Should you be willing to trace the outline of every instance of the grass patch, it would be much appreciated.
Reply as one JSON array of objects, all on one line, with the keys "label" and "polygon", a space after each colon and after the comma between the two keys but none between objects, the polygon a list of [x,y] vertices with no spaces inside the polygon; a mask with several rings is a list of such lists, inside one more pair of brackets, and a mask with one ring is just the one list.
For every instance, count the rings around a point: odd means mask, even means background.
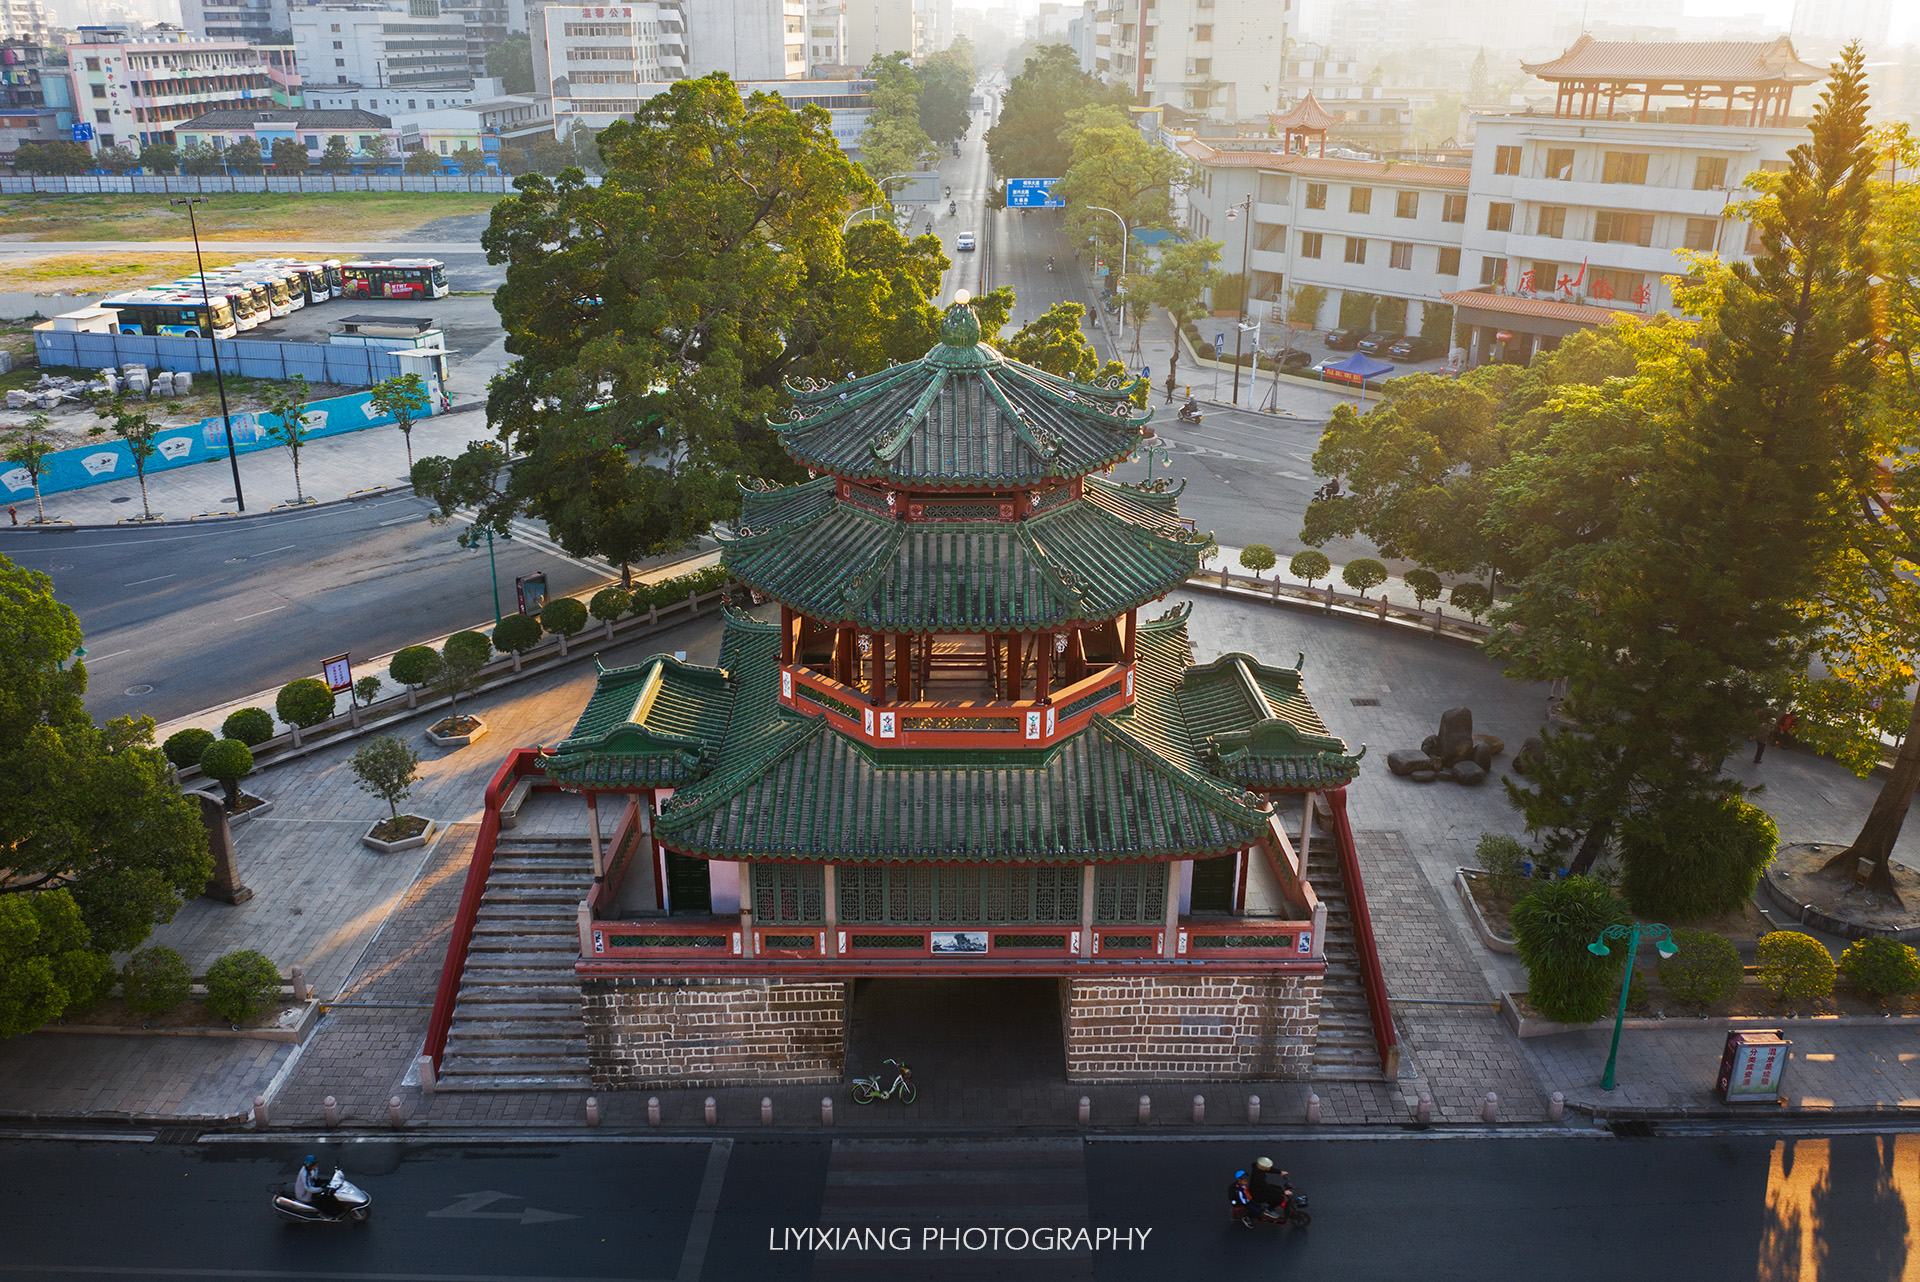
[{"label": "grass patch", "polygon": [[[195,212],[202,241],[253,240],[274,237],[329,240],[362,239],[412,229],[440,218],[487,212],[502,198],[493,194],[354,192],[350,193],[240,193],[208,195]],[[28,240],[72,240],[76,241],[189,239],[188,219],[162,195],[109,194],[89,195],[24,194],[0,197],[0,216],[12,236]]]},{"label": "grass patch", "polygon": [[197,271],[194,256],[138,254],[61,254],[0,268],[0,291],[17,291],[41,294],[82,294],[138,288]]}]

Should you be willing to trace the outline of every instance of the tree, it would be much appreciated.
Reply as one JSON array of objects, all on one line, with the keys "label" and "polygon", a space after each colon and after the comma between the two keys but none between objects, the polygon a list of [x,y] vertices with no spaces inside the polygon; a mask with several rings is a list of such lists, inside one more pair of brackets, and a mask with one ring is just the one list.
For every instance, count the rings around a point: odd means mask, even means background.
[{"label": "tree", "polygon": [[537,646],[543,634],[542,621],[534,616],[516,613],[511,613],[504,616],[494,629],[491,642],[493,649],[503,654],[519,653],[523,654]]},{"label": "tree", "polygon": [[159,175],[168,175],[174,173],[178,166],[178,150],[173,145],[162,143],[153,143],[141,149],[139,155],[140,166],[146,172]]},{"label": "tree", "polygon": [[205,749],[217,738],[211,732],[200,728],[185,728],[169,736],[162,746],[162,752],[173,765],[180,769],[196,767]]},{"label": "tree", "polygon": [[403,166],[403,172],[408,175],[425,176],[442,174],[444,170],[443,160],[435,153],[422,147],[408,154]]},{"label": "tree", "polygon": [[1105,257],[1120,258],[1120,229],[1112,214],[1100,210],[1113,210],[1125,221],[1129,233],[1146,228],[1174,228],[1173,190],[1188,181],[1189,165],[1172,151],[1149,143],[1122,106],[1101,105],[1082,107],[1069,112],[1061,135],[1071,148],[1065,176],[1055,186],[1055,195],[1067,201],[1065,231],[1076,245],[1092,237]]},{"label": "tree", "polygon": [[275,176],[304,176],[308,171],[310,156],[305,144],[297,139],[289,137],[275,140],[270,151]]},{"label": "tree", "polygon": [[580,632],[585,626],[589,617],[587,607],[572,597],[556,597],[548,602],[541,611],[540,624],[547,631],[569,639]]},{"label": "tree", "polygon": [[191,176],[211,176],[221,172],[222,164],[221,154],[203,142],[192,142],[178,150],[178,160],[181,173]]},{"label": "tree", "polygon": [[240,801],[239,783],[253,770],[254,761],[251,750],[247,745],[236,739],[220,739],[207,746],[200,761],[202,774],[221,783],[227,812],[237,811]]},{"label": "tree", "polygon": [[1324,553],[1314,549],[1306,549],[1294,554],[1289,563],[1289,573],[1306,582],[1310,588],[1313,582],[1328,575],[1331,571],[1331,563]]},{"label": "tree", "polygon": [[1277,555],[1272,547],[1262,544],[1252,544],[1242,549],[1238,560],[1242,567],[1253,570],[1257,579],[1262,571],[1273,568],[1277,562]]},{"label": "tree", "polygon": [[266,163],[258,142],[255,138],[241,138],[230,144],[225,151],[225,161],[230,172],[245,175],[257,175],[263,172]]},{"label": "tree", "polygon": [[1340,327],[1354,329],[1371,329],[1373,322],[1373,313],[1378,300],[1375,295],[1359,291],[1347,290],[1342,293],[1339,311]]},{"label": "tree", "polygon": [[305,408],[310,394],[304,375],[294,374],[290,380],[270,385],[262,394],[266,415],[256,416],[262,432],[289,448],[296,487],[296,505],[306,502],[300,479],[300,451],[310,434]]},{"label": "tree", "polygon": [[273,715],[258,707],[245,707],[237,710],[224,719],[221,728],[221,737],[237,740],[250,748],[273,738],[275,729]]},{"label": "tree", "polygon": [[479,175],[487,172],[487,164],[485,154],[464,143],[452,153],[452,158],[463,175]]},{"label": "tree", "polygon": [[998,346],[1003,355],[1060,377],[1090,382],[1097,368],[1097,355],[1082,332],[1081,321],[1086,309],[1080,303],[1062,302],[1054,305]]},{"label": "tree", "polygon": [[19,172],[52,176],[71,176],[84,174],[93,167],[93,158],[84,144],[64,141],[22,142],[16,153],[14,165]]},{"label": "tree", "polygon": [[337,699],[331,688],[317,677],[298,678],[284,686],[276,697],[276,711],[280,719],[290,725],[306,728],[322,723],[334,715]]},{"label": "tree", "polygon": [[139,157],[133,148],[125,144],[117,144],[113,146],[101,148],[94,158],[96,166],[114,175],[123,175],[131,172],[140,166]]},{"label": "tree", "polygon": [[1342,568],[1342,579],[1347,585],[1363,595],[1371,589],[1385,582],[1388,576],[1386,566],[1377,559],[1361,557],[1350,561]]},{"label": "tree", "polygon": [[1069,113],[1081,108],[1102,105],[1125,106],[1132,98],[1124,86],[1107,87],[1080,69],[1078,55],[1068,45],[1056,44],[1039,47],[1008,85],[998,122],[986,132],[986,145],[994,173],[1002,178],[1063,177],[1068,169],[1072,149],[1062,135]]},{"label": "tree", "polygon": [[567,168],[575,166],[576,162],[572,148],[550,135],[542,134],[511,147],[503,147],[501,160],[503,171],[513,174],[537,173],[557,177]]},{"label": "tree", "polygon": [[406,444],[410,473],[413,467],[410,436],[416,416],[425,415],[430,407],[427,388],[422,376],[416,373],[406,373],[386,379],[369,390],[370,406],[381,414],[392,418],[397,429],[401,431]]},{"label": "tree", "polygon": [[351,768],[362,790],[389,802],[391,818],[398,819],[397,803],[409,795],[417,779],[419,756],[409,745],[392,735],[381,735],[369,741],[356,750],[351,759]]},{"label": "tree", "polygon": [[0,458],[26,471],[33,487],[36,506],[35,523],[45,523],[43,500],[40,487],[45,458],[59,448],[49,435],[50,417],[43,413],[34,413],[22,427],[0,435]]},{"label": "tree", "polygon": [[1465,101],[1470,105],[1484,105],[1490,102],[1492,94],[1488,63],[1484,47],[1478,51],[1471,67]]},{"label": "tree", "polygon": [[1410,570],[1403,576],[1403,580],[1415,596],[1417,607],[1423,609],[1425,601],[1429,599],[1436,599],[1442,594],[1443,586],[1438,575],[1424,568],[1415,568]]},{"label": "tree", "polygon": [[350,172],[352,167],[352,153],[346,137],[342,135],[330,135],[323,147],[318,166],[322,173],[337,175]]},{"label": "tree", "polygon": [[1626,960],[1624,949],[1614,945],[1606,956],[1596,956],[1588,949],[1609,927],[1628,925],[1629,917],[1609,888],[1591,877],[1575,876],[1539,884],[1515,905],[1510,914],[1516,950],[1528,974],[1528,1002],[1548,1018],[1568,1022],[1586,1022],[1601,1018],[1611,1007]]},{"label": "tree", "polygon": [[486,75],[501,80],[504,92],[508,94],[532,94],[536,84],[530,35],[516,31],[488,48],[485,59]]},{"label": "tree", "polygon": [[925,134],[936,143],[947,144],[962,138],[971,126],[970,102],[975,79],[974,58],[971,41],[960,35],[949,48],[929,56],[918,70],[920,124]]},{"label": "tree", "polygon": [[1290,289],[1287,310],[1288,320],[1296,326],[1308,329],[1316,328],[1320,312],[1323,308],[1327,292],[1323,287],[1308,285],[1296,285]]},{"label": "tree", "polygon": [[1151,288],[1155,302],[1171,314],[1179,328],[1191,323],[1203,312],[1205,294],[1221,279],[1218,267],[1222,251],[1221,242],[1208,240],[1184,243],[1169,243],[1163,249],[1153,271]]},{"label": "tree", "polygon": [[861,164],[876,182],[882,182],[893,175],[920,170],[932,162],[936,147],[921,124],[920,85],[905,53],[898,52],[873,58],[866,71],[875,83],[870,98],[872,111],[861,139]]},{"label": "tree", "polygon": [[112,974],[110,958],[90,945],[89,933],[79,910],[66,889],[57,889],[36,894],[0,897],[0,1040],[32,1031],[71,1008],[87,1004]]},{"label": "tree", "polygon": [[204,1004],[210,1013],[235,1025],[248,1021],[272,1005],[279,997],[281,985],[278,969],[269,958],[257,950],[241,949],[225,954],[210,965],[205,976],[207,992]]},{"label": "tree", "polygon": [[491,644],[486,637],[474,632],[463,632],[452,635],[442,648],[433,678],[435,692],[449,700],[449,720],[458,719],[458,699],[472,690],[477,683],[479,674],[491,657]]},{"label": "tree", "polygon": [[395,654],[390,664],[389,672],[394,680],[411,688],[417,688],[431,683],[439,663],[439,654],[428,646],[416,645],[403,648]]},{"label": "tree", "polygon": [[157,436],[165,427],[123,393],[114,396],[95,413],[107,421],[90,429],[89,434],[95,436],[112,434],[126,445],[140,485],[143,505],[143,520],[155,519],[150,507],[144,473],[158,449]]}]

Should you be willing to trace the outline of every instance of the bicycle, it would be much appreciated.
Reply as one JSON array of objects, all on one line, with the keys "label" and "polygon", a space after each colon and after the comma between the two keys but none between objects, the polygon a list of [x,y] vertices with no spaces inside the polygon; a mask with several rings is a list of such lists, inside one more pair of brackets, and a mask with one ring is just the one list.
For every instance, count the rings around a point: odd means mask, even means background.
[{"label": "bicycle", "polygon": [[882,1089],[880,1076],[855,1078],[850,1086],[851,1095],[854,1103],[864,1105],[878,1100],[890,1100],[897,1097],[902,1104],[913,1104],[918,1093],[912,1079],[912,1071],[910,1066],[889,1058],[883,1061],[883,1067],[891,1067],[895,1070],[892,1082]]}]

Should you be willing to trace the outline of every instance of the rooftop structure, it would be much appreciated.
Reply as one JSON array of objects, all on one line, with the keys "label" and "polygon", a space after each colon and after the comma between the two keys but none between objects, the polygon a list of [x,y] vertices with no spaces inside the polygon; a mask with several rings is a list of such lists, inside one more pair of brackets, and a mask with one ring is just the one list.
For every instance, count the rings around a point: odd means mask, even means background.
[{"label": "rooftop structure", "polygon": [[[1826,71],[1800,61],[1788,37],[1766,42],[1607,42],[1583,34],[1567,51],[1550,62],[1523,65],[1523,69],[1557,87],[1555,116],[1584,118],[1627,119],[1664,123],[1702,123],[1702,104],[1725,101],[1724,114],[1705,122],[1752,126],[1778,126],[1788,119],[1792,90],[1824,80]],[[1653,110],[1654,99],[1684,99],[1685,108]],[[1630,112],[1634,97],[1642,101],[1639,113]]]}]

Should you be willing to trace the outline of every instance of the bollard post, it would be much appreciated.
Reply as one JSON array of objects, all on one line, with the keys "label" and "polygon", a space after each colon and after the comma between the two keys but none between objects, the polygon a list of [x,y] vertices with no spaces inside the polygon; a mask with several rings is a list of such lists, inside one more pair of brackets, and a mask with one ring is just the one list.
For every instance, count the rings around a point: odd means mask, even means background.
[{"label": "bollard post", "polygon": [[1192,1108],[1192,1121],[1196,1124],[1204,1123],[1206,1102],[1204,1095],[1197,1094],[1193,1097]]},{"label": "bollard post", "polygon": [[1486,1094],[1482,1112],[1483,1121],[1490,1123],[1498,1122],[1498,1097],[1496,1093],[1491,1091]]},{"label": "bollard post", "polygon": [[438,1084],[431,1055],[421,1054],[416,1060],[418,1082],[424,1095],[431,1096]]},{"label": "bollard post", "polygon": [[1548,1114],[1550,1120],[1560,1123],[1564,1118],[1564,1110],[1565,1098],[1563,1093],[1555,1091],[1550,1098]]},{"label": "bollard post", "polygon": [[829,1127],[833,1125],[833,1101],[831,1097],[823,1097],[821,1101],[821,1115],[822,1125]]},{"label": "bollard post", "polygon": [[1317,1093],[1310,1093],[1307,1099],[1305,1114],[1305,1120],[1307,1124],[1318,1124],[1321,1120],[1321,1101]]},{"label": "bollard post", "polygon": [[257,1129],[267,1129],[269,1122],[266,1100],[263,1095],[255,1095],[253,1103],[253,1117]]},{"label": "bollard post", "polygon": [[340,1111],[336,1097],[329,1095],[323,1099],[323,1115],[325,1127],[332,1130],[338,1126],[340,1118]]},{"label": "bollard post", "polygon": [[647,1104],[648,1125],[658,1127],[661,1122],[661,1109],[658,1097],[649,1097]]},{"label": "bollard post", "polygon": [[1416,1121],[1421,1124],[1429,1124],[1432,1119],[1432,1099],[1429,1093],[1423,1090],[1419,1095],[1416,1107]]},{"label": "bollard post", "polygon": [[1149,1094],[1143,1094],[1139,1097],[1138,1108],[1138,1123],[1144,1125],[1149,1124],[1151,1111],[1151,1100]]},{"label": "bollard post", "polygon": [[312,990],[305,978],[303,967],[296,965],[290,969],[290,977],[294,1000],[304,1002],[311,998]]},{"label": "bollard post", "polygon": [[771,1126],[773,1119],[773,1103],[770,1097],[763,1097],[760,1103],[760,1118],[762,1126]]},{"label": "bollard post", "polygon": [[707,1096],[704,1102],[704,1116],[706,1124],[710,1126],[717,1124],[717,1105],[715,1097]]},{"label": "bollard post", "polygon": [[404,1127],[404,1117],[401,1098],[396,1095],[389,1098],[389,1114],[392,1125],[396,1128]]},{"label": "bollard post", "polygon": [[592,1127],[598,1127],[601,1123],[600,1108],[596,1097],[590,1096],[585,1099],[585,1109],[587,1124]]},{"label": "bollard post", "polygon": [[1090,1097],[1082,1095],[1079,1100],[1077,1112],[1078,1125],[1086,1126],[1090,1124]]},{"label": "bollard post", "polygon": [[1259,1121],[1261,1105],[1260,1097],[1256,1094],[1249,1096],[1247,1103],[1247,1120],[1249,1125],[1257,1125]]}]

